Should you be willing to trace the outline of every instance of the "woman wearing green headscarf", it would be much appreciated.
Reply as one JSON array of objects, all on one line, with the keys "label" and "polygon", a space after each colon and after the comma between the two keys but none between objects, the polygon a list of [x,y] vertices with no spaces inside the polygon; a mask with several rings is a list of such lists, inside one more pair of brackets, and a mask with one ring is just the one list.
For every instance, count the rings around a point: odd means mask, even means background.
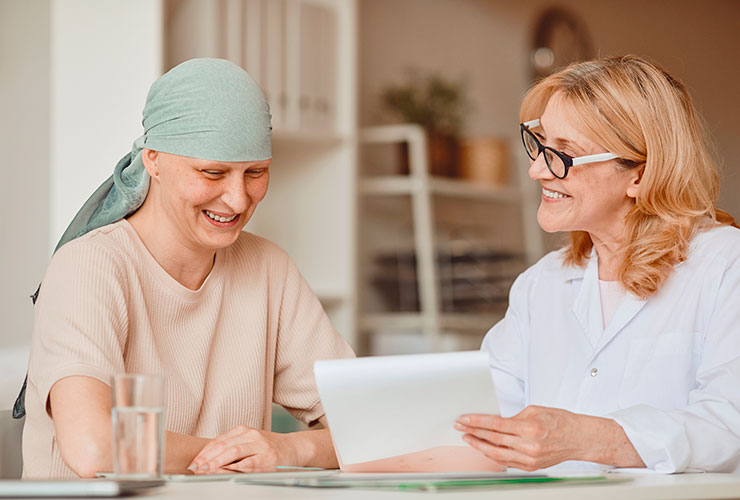
[{"label": "woman wearing green headscarf", "polygon": [[[111,393],[110,376],[117,373],[163,374],[167,377],[166,426],[166,471],[204,473],[257,470],[276,465],[337,466],[328,430],[281,434],[269,433],[273,401],[306,423],[325,422],[312,374],[313,360],[353,356],[352,351],[332,327],[318,301],[284,251],[268,241],[242,230],[267,192],[271,157],[269,108],[259,87],[240,67],[221,59],[193,59],[174,68],[152,84],[143,114],[144,133],[117,165],[113,174],[80,210],[58,245],[38,293],[25,400],[26,419],[23,441],[24,478],[89,477],[112,468]],[[22,394],[15,410],[24,412]]]}]

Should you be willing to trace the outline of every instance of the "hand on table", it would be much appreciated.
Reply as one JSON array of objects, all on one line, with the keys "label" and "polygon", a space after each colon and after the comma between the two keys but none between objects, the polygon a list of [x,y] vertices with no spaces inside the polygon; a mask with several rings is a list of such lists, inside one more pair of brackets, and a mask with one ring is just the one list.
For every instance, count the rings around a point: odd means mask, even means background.
[{"label": "hand on table", "polygon": [[505,418],[495,415],[470,414],[461,416],[455,424],[456,429],[465,432],[463,438],[469,445],[483,453],[488,457],[507,466],[529,471],[551,466],[567,460],[587,460],[598,461],[595,457],[587,456],[590,450],[599,446],[598,439],[592,432],[608,422],[618,426],[613,420],[577,414],[561,409],[536,406],[528,406],[518,414],[510,418]]},{"label": "hand on table", "polygon": [[270,432],[242,426],[238,426],[230,431],[212,440],[197,454],[188,468],[195,474],[211,474],[237,472],[249,472],[271,470],[278,465],[296,465],[293,453],[294,448],[291,444],[291,435]]}]

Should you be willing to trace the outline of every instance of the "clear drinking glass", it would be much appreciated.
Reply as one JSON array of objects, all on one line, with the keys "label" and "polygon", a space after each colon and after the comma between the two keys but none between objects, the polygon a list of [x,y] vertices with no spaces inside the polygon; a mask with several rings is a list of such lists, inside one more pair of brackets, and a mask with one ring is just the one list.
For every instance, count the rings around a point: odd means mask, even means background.
[{"label": "clear drinking glass", "polygon": [[112,377],[112,409],[114,472],[118,476],[130,479],[147,479],[160,477],[163,472],[165,435],[164,429],[165,421],[165,377],[160,375],[121,374]]}]

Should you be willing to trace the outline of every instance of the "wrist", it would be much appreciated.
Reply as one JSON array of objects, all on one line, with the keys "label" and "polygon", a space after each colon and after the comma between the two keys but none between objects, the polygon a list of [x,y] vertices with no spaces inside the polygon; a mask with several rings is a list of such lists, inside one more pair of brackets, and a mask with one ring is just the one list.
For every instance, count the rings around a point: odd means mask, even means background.
[{"label": "wrist", "polygon": [[300,432],[289,433],[284,435],[285,443],[285,452],[284,457],[285,463],[279,465],[292,466],[307,466],[311,465],[315,462],[316,450],[316,446],[309,431],[298,431]]},{"label": "wrist", "polygon": [[582,460],[620,467],[645,467],[645,466],[623,429],[615,420],[608,418],[581,415],[582,419],[580,423],[584,435]]},{"label": "wrist", "polygon": [[295,433],[297,440],[295,447],[297,453],[296,458],[299,462],[295,465],[328,468],[337,468],[338,465],[330,433],[328,429],[312,430]]},{"label": "wrist", "polygon": [[586,415],[579,415],[579,420],[577,424],[581,430],[582,440],[579,460],[605,464],[609,463],[610,448],[609,444],[612,434],[610,431],[607,419]]}]

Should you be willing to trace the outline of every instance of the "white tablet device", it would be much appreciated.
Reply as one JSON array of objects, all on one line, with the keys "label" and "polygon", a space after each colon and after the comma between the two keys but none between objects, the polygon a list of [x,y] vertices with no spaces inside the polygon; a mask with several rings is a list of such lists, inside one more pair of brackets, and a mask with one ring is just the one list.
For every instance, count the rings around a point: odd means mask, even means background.
[{"label": "white tablet device", "polygon": [[489,471],[501,470],[499,466],[463,441],[461,432],[454,429],[455,420],[464,413],[499,414],[498,404],[490,370],[488,353],[480,351],[373,357],[320,361],[315,362],[316,381],[342,470],[354,472]]}]

